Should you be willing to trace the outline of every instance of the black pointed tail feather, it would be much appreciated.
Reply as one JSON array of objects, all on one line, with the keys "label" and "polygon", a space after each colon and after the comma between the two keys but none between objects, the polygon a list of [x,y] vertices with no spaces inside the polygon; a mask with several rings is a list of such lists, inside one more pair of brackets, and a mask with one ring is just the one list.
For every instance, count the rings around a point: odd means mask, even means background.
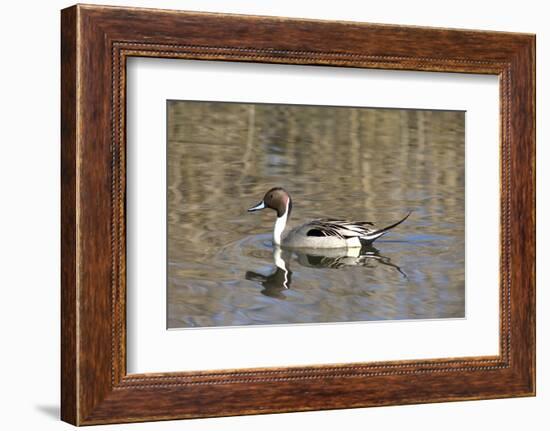
[{"label": "black pointed tail feather", "polygon": [[397,222],[383,228],[370,233],[360,238],[360,241],[364,244],[370,244],[382,236],[390,230],[394,228],[403,222],[409,217],[412,212],[413,211],[409,211],[409,213],[403,218]]}]

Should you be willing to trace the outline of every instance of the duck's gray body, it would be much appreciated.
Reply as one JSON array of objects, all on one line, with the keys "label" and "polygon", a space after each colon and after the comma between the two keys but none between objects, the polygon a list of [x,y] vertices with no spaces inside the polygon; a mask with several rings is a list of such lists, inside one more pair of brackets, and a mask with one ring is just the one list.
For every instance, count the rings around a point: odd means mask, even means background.
[{"label": "duck's gray body", "polygon": [[338,219],[317,219],[294,228],[289,231],[285,231],[286,225],[292,209],[292,202],[289,194],[283,188],[275,188],[268,191],[261,202],[248,210],[255,211],[267,208],[277,210],[277,218],[274,228],[273,240],[276,245],[288,248],[333,249],[355,248],[367,246],[396,226],[403,222],[411,213],[398,222],[383,228],[377,228],[372,222],[358,221],[349,221]]},{"label": "duck's gray body", "polygon": [[[367,237],[370,232],[374,232],[374,229],[357,224],[352,223],[339,220],[317,219],[294,228],[283,235],[281,245],[285,247],[294,248],[341,248],[360,247],[368,243]],[[365,238],[362,245],[361,238]]]},{"label": "duck's gray body", "polygon": [[405,220],[408,216],[393,225],[378,230],[372,222],[355,222],[342,220],[328,219],[318,219],[294,228],[282,237],[281,245],[285,247],[294,248],[352,248],[368,246],[398,224]]}]

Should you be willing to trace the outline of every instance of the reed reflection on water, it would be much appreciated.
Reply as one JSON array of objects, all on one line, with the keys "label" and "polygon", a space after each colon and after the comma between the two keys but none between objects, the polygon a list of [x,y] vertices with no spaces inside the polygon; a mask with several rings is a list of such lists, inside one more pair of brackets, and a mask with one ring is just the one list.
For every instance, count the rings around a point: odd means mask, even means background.
[{"label": "reed reflection on water", "polygon": [[[168,101],[168,328],[219,326],[464,317],[464,112],[202,102]],[[381,225],[399,220],[408,210],[414,210],[409,219],[367,249],[346,251],[314,250],[289,251],[272,246],[271,235],[275,215],[271,210],[249,215],[246,209],[257,202],[271,186],[283,186],[292,194],[294,205],[289,225],[299,224],[319,216],[374,221]]]}]

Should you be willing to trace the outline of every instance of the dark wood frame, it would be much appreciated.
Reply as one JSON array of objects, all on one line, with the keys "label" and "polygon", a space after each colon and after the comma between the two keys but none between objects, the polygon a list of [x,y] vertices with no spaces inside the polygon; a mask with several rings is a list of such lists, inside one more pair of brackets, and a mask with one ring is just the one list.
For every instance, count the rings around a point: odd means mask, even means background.
[{"label": "dark wood frame", "polygon": [[[61,419],[76,425],[390,405],[535,395],[535,35],[306,20],[78,5],[63,10],[61,31],[62,111],[62,219],[62,340]],[[126,374],[125,327],[125,136],[126,58],[136,56],[351,67],[492,74],[500,76],[501,158],[501,219],[501,239],[500,286],[500,355],[492,357],[467,357],[430,360],[216,371],[145,374]]]}]

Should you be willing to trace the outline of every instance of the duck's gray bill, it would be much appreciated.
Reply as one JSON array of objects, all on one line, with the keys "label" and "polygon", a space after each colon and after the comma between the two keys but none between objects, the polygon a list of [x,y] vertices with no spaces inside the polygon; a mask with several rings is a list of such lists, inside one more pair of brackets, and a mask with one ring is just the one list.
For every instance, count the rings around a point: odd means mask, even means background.
[{"label": "duck's gray bill", "polygon": [[248,209],[248,212],[252,212],[264,209],[265,208],[265,204],[264,201],[261,201],[260,203],[255,206]]}]

